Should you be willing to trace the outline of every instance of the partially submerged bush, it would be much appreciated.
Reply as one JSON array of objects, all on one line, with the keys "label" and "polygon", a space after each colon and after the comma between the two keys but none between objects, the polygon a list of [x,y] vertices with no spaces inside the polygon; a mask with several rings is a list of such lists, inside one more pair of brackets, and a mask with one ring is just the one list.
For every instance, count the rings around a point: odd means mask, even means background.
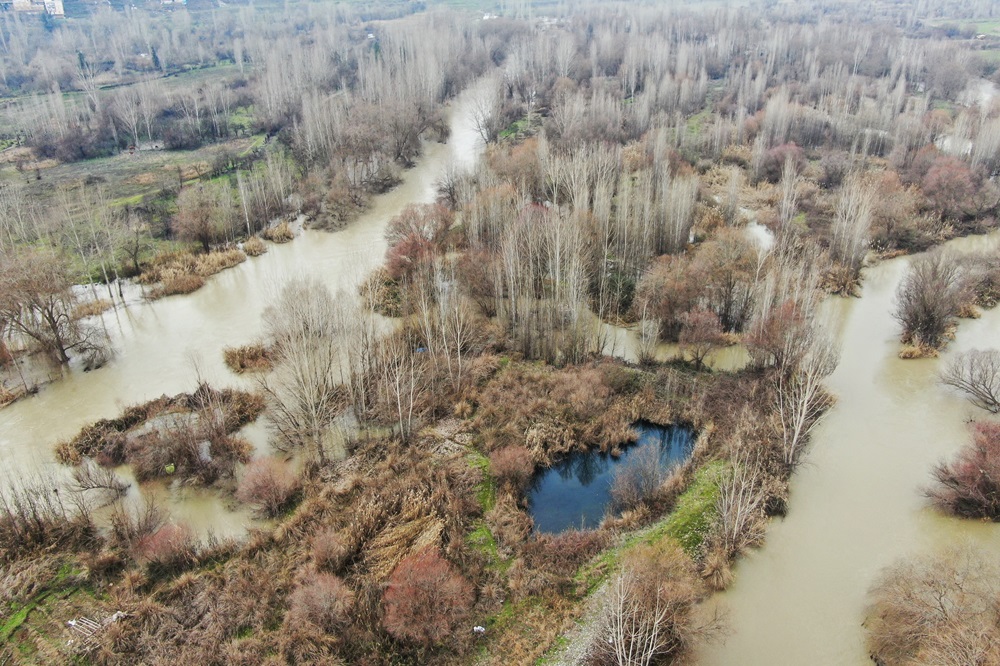
[{"label": "partially submerged bush", "polygon": [[191,293],[203,287],[205,283],[203,277],[193,274],[185,274],[170,274],[166,275],[160,285],[150,292],[150,298],[156,299],[172,295],[181,295]]},{"label": "partially submerged bush", "polygon": [[237,462],[248,462],[252,447],[247,441],[233,435],[238,429],[257,418],[264,409],[264,400],[259,395],[228,388],[219,391],[203,384],[193,393],[161,398],[128,408],[117,419],[103,419],[84,427],[76,437],[57,446],[56,458],[65,464],[79,464],[85,458],[90,458],[102,465],[130,464],[138,480],[172,474],[193,478],[209,483],[222,476],[231,475]]},{"label": "partially submerged bush", "polygon": [[113,306],[112,302],[102,297],[97,299],[84,301],[78,304],[73,310],[71,317],[74,319],[80,319],[101,314]]},{"label": "partially submerged bush", "polygon": [[944,384],[963,390],[974,404],[995,414],[1000,412],[1000,351],[994,349],[986,350],[977,349],[958,354],[942,373],[941,380]]},{"label": "partially submerged bush", "polygon": [[242,243],[242,251],[248,256],[255,257],[259,256],[267,252],[267,245],[257,236],[252,236]]},{"label": "partially submerged bush", "polygon": [[996,632],[1000,622],[1000,570],[994,557],[967,547],[902,561],[887,570],[872,588],[865,626],[867,633],[867,647],[875,662],[887,666],[922,664],[949,666],[1000,664],[1000,638]]},{"label": "partially submerged bush", "polygon": [[958,516],[972,518],[985,518],[1000,522],[1000,423],[982,422],[974,426],[972,441],[963,448],[954,461],[938,465],[932,473],[938,483],[927,491],[928,496],[941,508]]},{"label": "partially submerged bush", "polygon": [[227,347],[223,349],[225,364],[236,373],[263,371],[270,370],[273,363],[272,354],[268,347],[260,342],[236,347]]},{"label": "partially submerged bush", "polygon": [[648,446],[632,453],[620,468],[614,478],[611,489],[612,510],[619,512],[632,509],[651,499],[665,479],[668,472],[660,460],[659,446]]},{"label": "partially submerged bush", "polygon": [[195,272],[198,276],[205,278],[246,261],[246,256],[239,248],[229,248],[220,250],[213,251],[206,254],[196,255]]},{"label": "partially submerged bush", "polygon": [[283,243],[288,242],[294,239],[294,234],[288,221],[283,221],[278,224],[264,229],[260,234],[263,239],[278,243]]},{"label": "partially submerged bush", "polygon": [[968,289],[959,264],[954,258],[942,250],[936,250],[914,260],[900,285],[896,295],[897,303],[894,316],[902,327],[902,342],[919,347],[923,346],[938,348],[944,345],[949,327],[957,316],[961,307],[968,299]]},{"label": "partially submerged bush", "polygon": [[271,457],[255,459],[248,467],[239,484],[236,495],[239,500],[254,507],[257,512],[268,517],[278,516],[288,508],[296,499],[301,489],[301,484],[297,476],[283,463]]},{"label": "partially submerged bush", "polygon": [[150,285],[158,285],[150,292],[149,297],[154,299],[176,294],[187,294],[203,287],[205,278],[245,261],[247,256],[238,248],[228,248],[196,255],[190,252],[167,253],[156,257],[138,278],[140,283]]}]

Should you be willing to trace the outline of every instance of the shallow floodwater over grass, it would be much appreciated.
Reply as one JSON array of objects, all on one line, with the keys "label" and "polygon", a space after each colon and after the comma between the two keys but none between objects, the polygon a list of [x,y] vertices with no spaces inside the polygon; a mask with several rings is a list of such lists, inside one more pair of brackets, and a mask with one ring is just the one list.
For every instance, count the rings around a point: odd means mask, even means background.
[{"label": "shallow floodwater over grass", "polygon": [[640,436],[635,444],[626,448],[616,457],[598,450],[573,453],[558,463],[536,475],[528,495],[531,514],[538,532],[557,533],[573,528],[588,529],[598,527],[611,503],[611,490],[615,477],[626,465],[651,447],[658,447],[661,466],[666,469],[686,460],[693,447],[693,430],[683,426],[663,426],[641,421],[633,426]]}]

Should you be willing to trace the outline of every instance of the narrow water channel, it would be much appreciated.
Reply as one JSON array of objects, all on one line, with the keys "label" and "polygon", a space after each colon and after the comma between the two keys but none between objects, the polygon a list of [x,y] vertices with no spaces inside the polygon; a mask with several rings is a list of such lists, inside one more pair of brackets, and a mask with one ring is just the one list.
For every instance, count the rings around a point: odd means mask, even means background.
[{"label": "narrow water channel", "polygon": [[[105,367],[88,373],[74,370],[36,395],[0,410],[0,451],[6,472],[15,478],[39,471],[61,473],[52,455],[55,444],[74,435],[85,423],[117,415],[124,406],[195,389],[199,378],[216,386],[250,386],[253,381],[233,375],[223,363],[222,348],[251,342],[262,331],[261,314],[274,297],[283,279],[315,275],[334,290],[352,294],[364,276],[381,263],[386,249],[384,231],[387,221],[408,204],[433,202],[436,181],[452,164],[463,169],[474,165],[483,147],[472,120],[471,107],[474,88],[453,100],[448,110],[451,134],[447,144],[427,144],[417,166],[403,173],[403,182],[391,192],[375,198],[372,208],[344,229],[336,232],[305,231],[301,237],[285,245],[269,245],[269,252],[210,278],[204,287],[191,295],[171,297],[104,314],[117,354]],[[242,533],[251,516],[209,489],[185,488],[152,483],[143,485],[143,492],[158,495],[175,519],[187,521],[197,533],[211,530],[221,537]],[[261,451],[266,451],[266,433],[262,427],[250,427],[249,437]]]},{"label": "narrow water channel", "polygon": [[[864,649],[863,620],[867,591],[883,568],[901,557],[933,551],[964,540],[1000,556],[1000,525],[949,518],[930,508],[920,491],[930,482],[930,472],[935,463],[951,457],[969,437],[967,420],[988,418],[958,394],[937,383],[937,373],[954,353],[973,348],[1000,348],[1000,308],[985,312],[980,320],[961,320],[956,338],[940,359],[899,360],[898,326],[892,315],[895,291],[911,259],[903,257],[866,269],[862,298],[828,300],[842,348],[840,365],[827,383],[838,401],[814,433],[805,462],[792,479],[788,517],[771,523],[764,546],[737,563],[735,585],[709,602],[727,607],[732,633],[724,643],[701,648],[695,663],[722,666],[830,665],[837,666],[871,664]],[[1000,248],[1000,234],[955,240],[948,245],[957,252]]]}]

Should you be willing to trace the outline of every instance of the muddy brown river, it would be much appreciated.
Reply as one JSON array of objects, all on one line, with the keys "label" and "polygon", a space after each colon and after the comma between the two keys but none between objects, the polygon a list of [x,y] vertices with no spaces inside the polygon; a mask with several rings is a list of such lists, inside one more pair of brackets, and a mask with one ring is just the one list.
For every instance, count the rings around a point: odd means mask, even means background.
[{"label": "muddy brown river", "polygon": [[[710,666],[776,666],[780,665],[843,666],[871,664],[864,649],[862,624],[867,591],[882,568],[903,557],[966,541],[1000,555],[1000,525],[947,517],[930,507],[920,491],[929,484],[931,467],[954,454],[968,438],[968,419],[989,417],[957,393],[937,383],[937,372],[955,353],[972,348],[1000,347],[1000,307],[984,313],[979,320],[961,320],[957,336],[940,359],[899,360],[898,324],[892,317],[894,293],[911,259],[903,257],[866,269],[862,298],[829,300],[826,305],[838,329],[842,349],[840,365],[827,383],[839,400],[815,431],[804,463],[792,478],[788,517],[771,522],[764,546],[737,563],[735,584],[710,602],[728,608],[731,633],[725,643],[704,647],[696,662]],[[958,252],[1000,248],[1000,235],[959,239],[948,244]]]}]

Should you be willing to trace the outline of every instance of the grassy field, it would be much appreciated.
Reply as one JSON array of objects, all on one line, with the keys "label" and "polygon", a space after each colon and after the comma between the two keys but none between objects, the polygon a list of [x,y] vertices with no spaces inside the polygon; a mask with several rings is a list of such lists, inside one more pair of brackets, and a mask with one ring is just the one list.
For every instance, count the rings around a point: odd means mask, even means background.
[{"label": "grassy field", "polygon": [[40,180],[36,179],[34,169],[19,174],[13,164],[0,165],[0,180],[9,181],[23,179],[28,185],[30,194],[42,200],[52,197],[56,188],[87,183],[107,188],[109,199],[120,204],[137,202],[143,195],[177,185],[181,179],[186,182],[208,174],[215,160],[222,154],[243,155],[264,143],[263,134],[238,138],[188,151],[141,150],[131,154],[124,152],[114,156],[78,162],[49,165],[39,169]]}]

